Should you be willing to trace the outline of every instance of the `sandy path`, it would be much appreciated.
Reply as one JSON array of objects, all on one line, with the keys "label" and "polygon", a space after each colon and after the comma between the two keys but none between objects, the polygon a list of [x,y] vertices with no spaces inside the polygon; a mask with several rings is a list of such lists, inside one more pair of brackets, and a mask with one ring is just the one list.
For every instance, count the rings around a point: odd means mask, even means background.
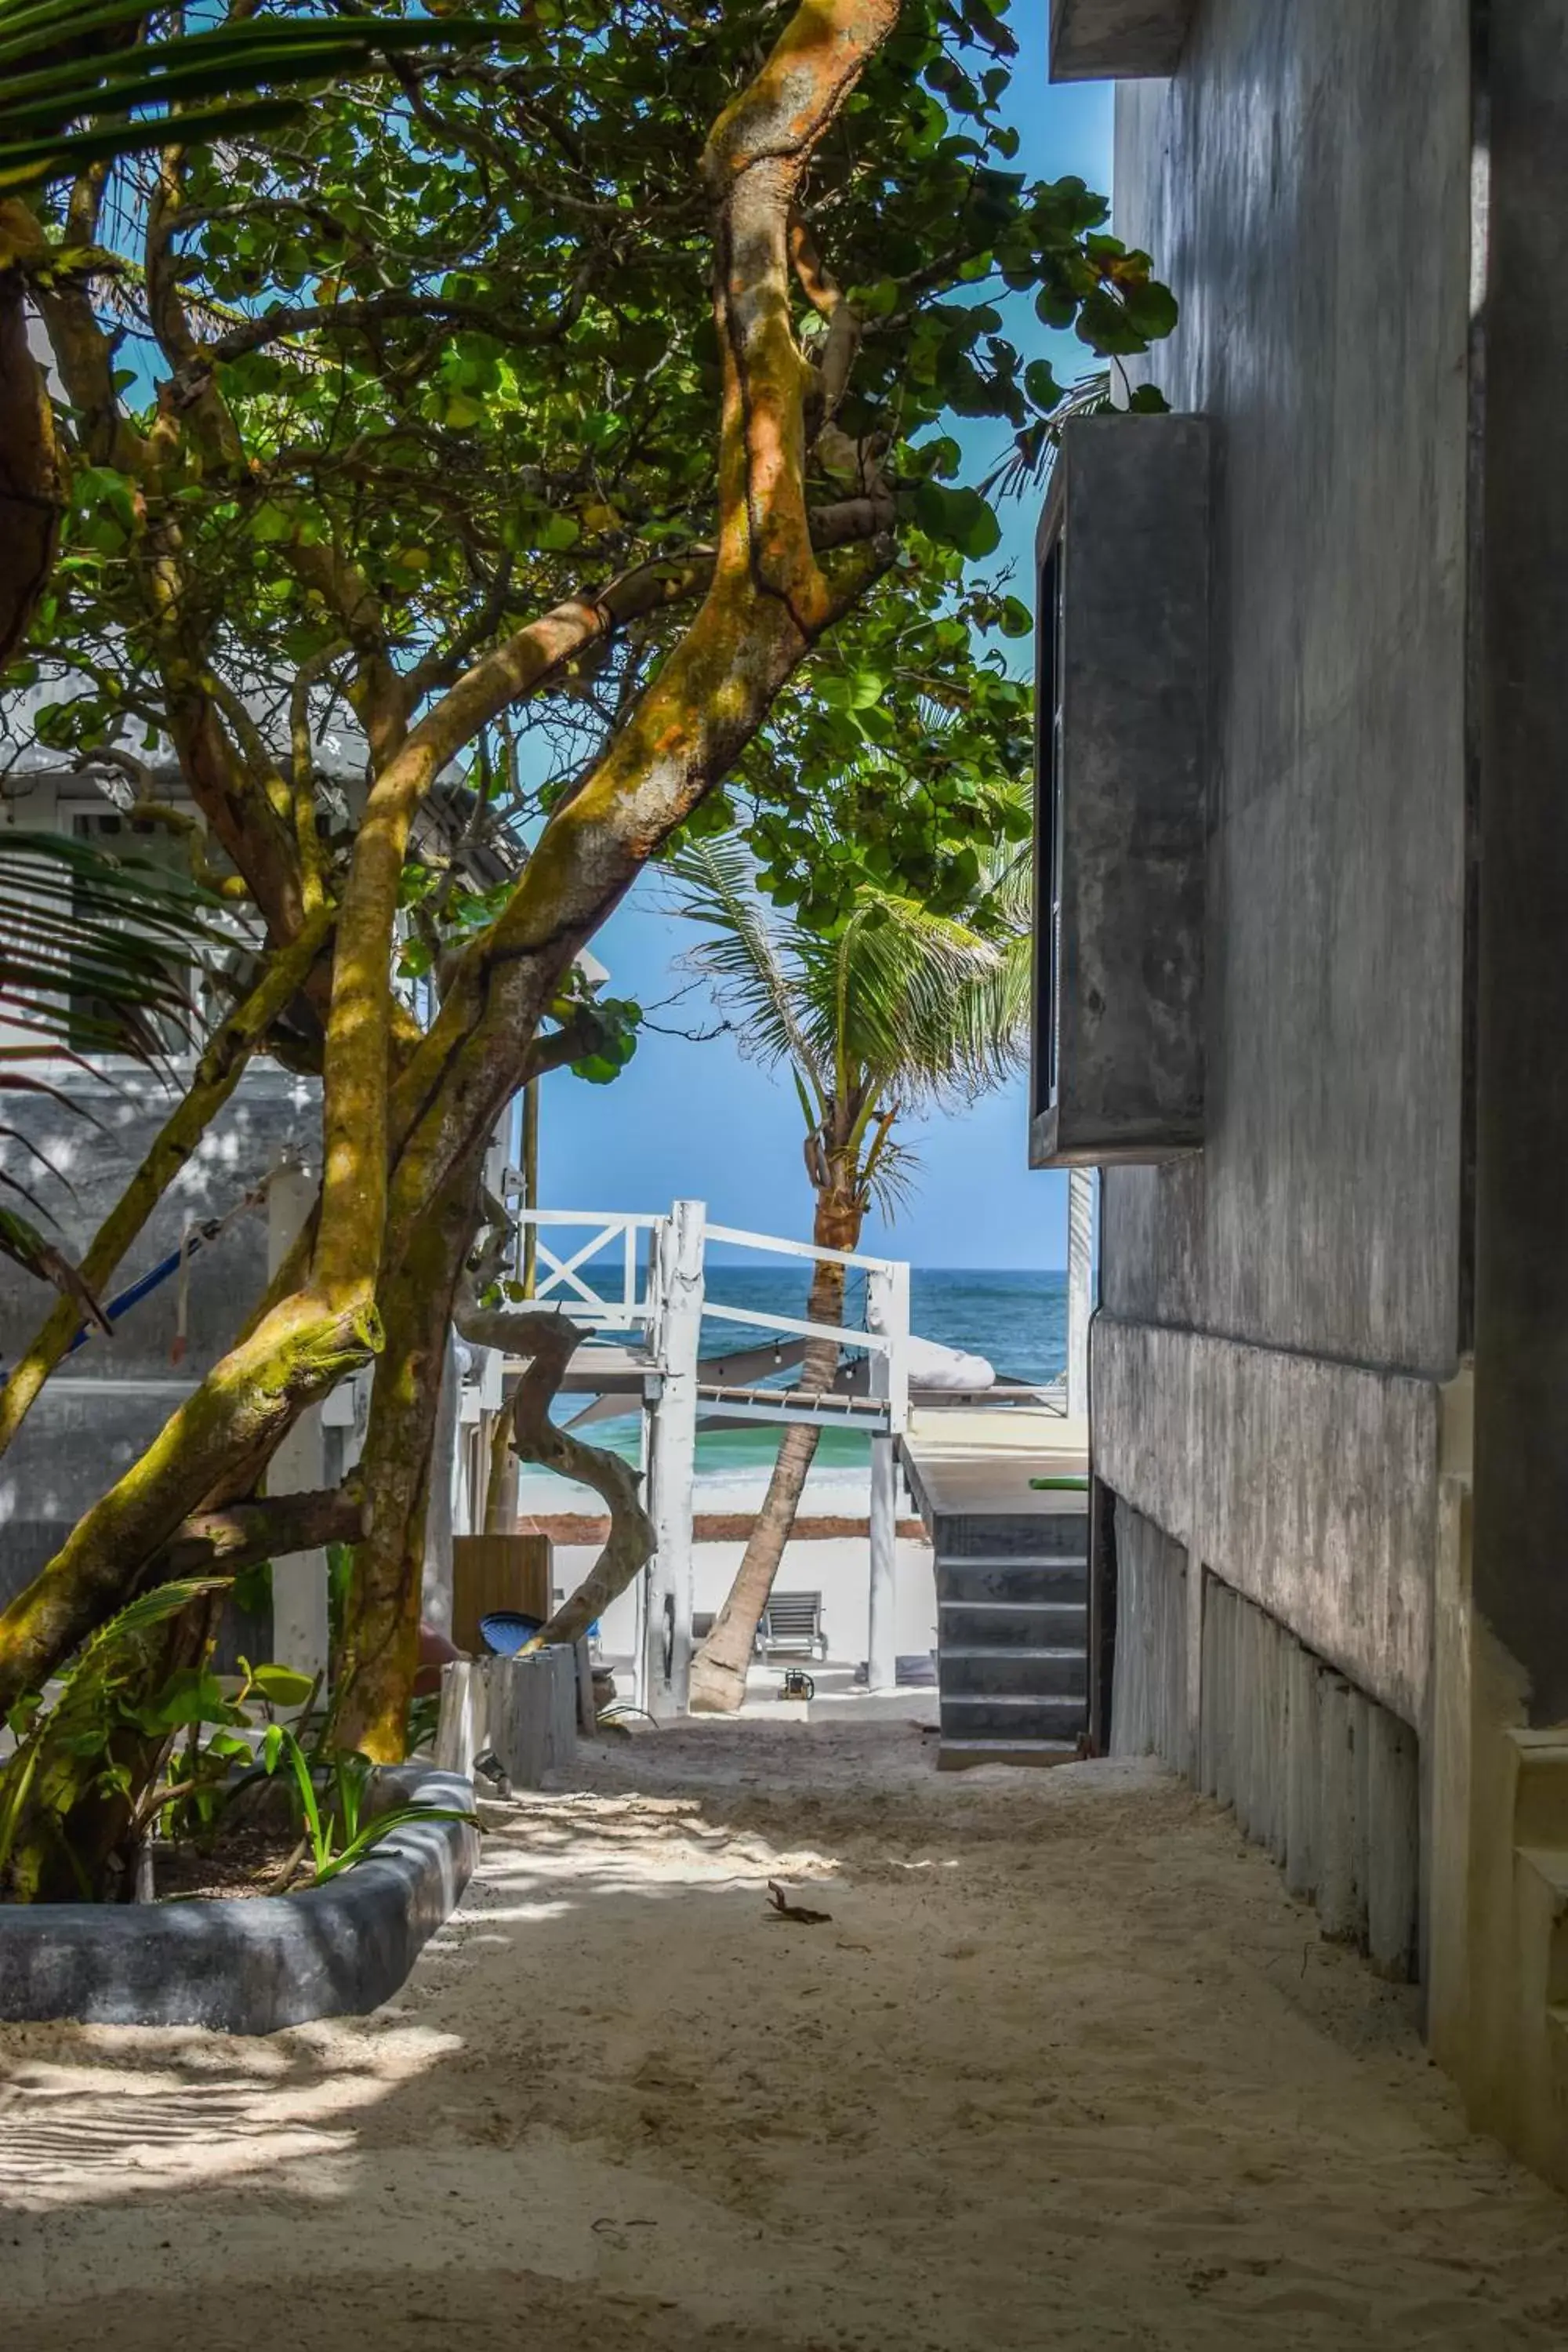
[{"label": "sandy path", "polygon": [[[10,2352],[175,2352],[198,2343],[275,2343],[304,2352],[398,2352],[436,2344],[593,2352],[1042,2352],[1042,2347],[1452,2347],[1458,2352],[1568,2346],[1568,2208],[1473,2137],[1413,2032],[1408,2001],[1329,1946],[1223,1816],[1147,1768],[1110,1765],[936,1778],[914,1728],[749,1725],[647,1736],[586,1761],[580,1793],[500,1810],[474,1898],[427,1953],[395,2011],[248,2044],[199,2035],[0,2028],[0,2338]],[[809,1927],[770,1919],[759,1890],[783,1874],[832,1920]]]}]

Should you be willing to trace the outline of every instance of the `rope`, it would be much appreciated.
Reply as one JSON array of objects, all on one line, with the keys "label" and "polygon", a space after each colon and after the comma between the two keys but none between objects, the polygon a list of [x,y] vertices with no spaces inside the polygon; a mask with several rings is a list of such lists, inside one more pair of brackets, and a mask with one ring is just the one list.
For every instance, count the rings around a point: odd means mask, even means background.
[{"label": "rope", "polygon": [[[178,1247],[148,1272],[105,1304],[103,1313],[111,1325],[173,1276],[179,1276],[180,1287],[176,1316],[176,1334],[170,1359],[179,1364],[186,1351],[187,1337],[190,1260],[202,1250],[214,1244],[242,1218],[265,1203],[272,1177],[270,1173],[247,1193],[222,1217],[185,1225]],[[65,1353],[76,1353],[93,1335],[90,1326],[80,1325]]]}]

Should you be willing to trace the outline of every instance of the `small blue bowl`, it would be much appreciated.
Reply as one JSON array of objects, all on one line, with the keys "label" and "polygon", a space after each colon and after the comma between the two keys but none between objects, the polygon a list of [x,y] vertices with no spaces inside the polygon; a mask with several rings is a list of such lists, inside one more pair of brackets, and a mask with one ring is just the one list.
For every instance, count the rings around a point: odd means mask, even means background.
[{"label": "small blue bowl", "polygon": [[481,1619],[479,1628],[481,1637],[490,1654],[505,1657],[517,1655],[542,1629],[544,1621],[522,1612],[502,1611],[490,1613]]}]

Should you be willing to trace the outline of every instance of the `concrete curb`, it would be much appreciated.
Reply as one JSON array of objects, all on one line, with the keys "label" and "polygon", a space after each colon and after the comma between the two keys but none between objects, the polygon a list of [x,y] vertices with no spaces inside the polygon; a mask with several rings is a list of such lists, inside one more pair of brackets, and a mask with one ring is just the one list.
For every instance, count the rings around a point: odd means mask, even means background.
[{"label": "concrete curb", "polygon": [[[340,1878],[295,1895],[232,1901],[199,1900],[165,1905],[0,1906],[0,2021],[73,2020],[94,2024],[199,2027],[237,2034],[264,2034],[325,2016],[368,2013],[402,1986],[424,1944],[454,1909],[478,1862],[478,1832],[462,1822],[435,1822],[400,1827]],[[415,1766],[382,1776],[394,1802],[472,1808],[472,1786],[456,1774]]]}]

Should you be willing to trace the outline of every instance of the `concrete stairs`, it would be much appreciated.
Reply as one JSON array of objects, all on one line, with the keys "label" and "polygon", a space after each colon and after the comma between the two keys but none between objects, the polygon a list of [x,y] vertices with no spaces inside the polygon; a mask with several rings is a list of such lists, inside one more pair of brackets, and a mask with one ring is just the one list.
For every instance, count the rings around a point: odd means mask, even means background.
[{"label": "concrete stairs", "polygon": [[1050,1764],[1074,1755],[1087,1721],[1087,1518],[1079,1497],[1070,1497],[1071,1507],[1058,1511],[937,1516],[932,1528],[939,1614],[938,1664],[941,1731],[938,1767],[950,1769],[992,1762]]},{"label": "concrete stairs", "polygon": [[1537,2125],[1558,2159],[1555,2170],[1561,2179],[1563,2146],[1568,2137],[1568,1744],[1560,1732],[1515,1729],[1510,1735],[1515,1754],[1514,1811],[1514,1906],[1516,1965],[1519,1970],[1519,2022],[1522,2042],[1517,2063],[1530,2067],[1530,2019],[1538,2018],[1545,2038],[1546,2080],[1535,2086],[1543,2109]]}]

